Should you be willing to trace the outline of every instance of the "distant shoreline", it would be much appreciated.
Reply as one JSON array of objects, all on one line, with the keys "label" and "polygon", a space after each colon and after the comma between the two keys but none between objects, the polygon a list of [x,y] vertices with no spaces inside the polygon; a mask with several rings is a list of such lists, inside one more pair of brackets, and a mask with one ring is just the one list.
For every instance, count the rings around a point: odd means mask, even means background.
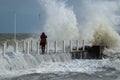
[{"label": "distant shoreline", "polygon": [[[36,33],[17,33],[16,35],[16,39],[19,40],[21,40],[29,38],[34,38],[40,35]],[[0,41],[13,40],[14,38],[14,33],[0,33]]]}]

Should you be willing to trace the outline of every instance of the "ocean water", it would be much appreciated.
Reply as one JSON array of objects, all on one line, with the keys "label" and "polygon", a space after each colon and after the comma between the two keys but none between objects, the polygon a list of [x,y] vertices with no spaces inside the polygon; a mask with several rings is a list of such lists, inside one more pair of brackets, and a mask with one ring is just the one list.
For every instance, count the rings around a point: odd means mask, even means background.
[{"label": "ocean water", "polygon": [[111,49],[105,49],[104,54],[108,55],[107,56],[107,57],[100,60],[90,59],[71,59],[70,53],[55,53],[39,54],[38,55],[36,51],[32,52],[29,53],[31,54],[27,54],[22,52],[15,53],[14,50],[14,49],[11,45],[9,48],[8,46],[7,53],[4,55],[2,55],[2,49],[0,49],[0,80],[120,80],[120,58],[119,51]]},{"label": "ocean water", "polygon": [[[116,66],[114,63],[118,64],[117,63],[116,61],[113,61],[113,64],[109,64],[112,62],[108,61],[107,62],[109,62],[105,64],[104,62],[105,62],[107,61],[101,60],[102,61],[91,60],[93,61],[87,60],[89,61],[83,60],[73,60],[75,61],[66,62],[44,63],[40,64],[39,67],[27,70],[15,70],[5,71],[2,73],[1,71],[1,77],[0,75],[1,79],[0,80],[62,80],[60,79],[67,80],[119,80],[120,78],[120,71],[118,70],[119,66]],[[104,65],[102,64],[104,63]]]},{"label": "ocean water", "polygon": [[[2,46],[4,41],[11,40],[13,39],[13,34],[9,35],[9,34],[4,35],[4,34],[0,35],[0,47],[0,80],[120,80],[120,37],[117,31],[115,30],[119,29],[119,5],[120,1],[106,0],[67,0],[66,2],[62,0],[61,1],[55,0],[37,0],[40,4],[45,12],[46,19],[43,28],[48,37],[48,40],[54,41],[57,40],[80,40],[84,40],[89,43],[95,45],[103,45],[107,47],[109,49],[105,49],[104,54],[107,54],[106,58],[104,58],[100,60],[95,60],[75,59],[71,59],[69,52],[65,53],[60,52],[58,53],[51,53],[43,55],[41,54],[37,54],[37,51],[35,50],[29,54],[26,54],[26,52],[22,52],[20,51],[16,53],[15,54],[13,46],[8,46],[7,51],[7,53],[3,55]],[[31,36],[27,35],[17,36],[17,40],[23,40],[28,41]],[[32,39],[35,39],[35,41],[39,41],[39,35],[34,34],[36,35],[32,35]],[[74,2],[70,2],[73,4],[71,5],[68,4],[67,1],[78,1],[78,3]],[[34,47],[36,50],[36,45]],[[35,31],[38,32],[40,31]],[[54,47],[49,47],[52,48]]]},{"label": "ocean water", "polygon": [[[92,44],[97,45],[101,45],[101,44],[108,47],[110,49],[105,49],[104,54],[108,55],[106,56],[108,57],[101,59],[103,60],[94,60],[76,59],[72,60],[69,53],[51,53],[43,55],[37,53],[36,51],[30,52],[30,54],[26,54],[25,52],[21,52],[15,53],[14,50],[13,46],[8,46],[7,51],[7,52],[4,56],[3,53],[2,48],[3,42],[8,40],[12,41],[14,36],[12,35],[14,34],[0,34],[0,80],[120,80],[120,50],[119,52],[120,44],[120,37],[117,32],[116,29],[120,29],[118,28],[120,27],[115,25],[119,25],[119,14],[116,14],[117,10],[119,13],[119,5],[117,5],[119,2],[106,0],[97,1],[93,0],[77,0],[77,2],[82,4],[74,4],[70,5],[63,1],[53,0],[37,0],[40,4],[45,12],[46,20],[44,28],[44,30],[48,37],[48,40],[78,40],[83,40],[83,39],[87,42],[92,42]],[[39,34],[17,34],[17,39],[18,41],[23,40],[29,40],[29,38],[34,39],[37,41],[39,40]],[[79,7],[79,9],[78,10],[75,8]],[[76,14],[76,10],[78,11]]]}]

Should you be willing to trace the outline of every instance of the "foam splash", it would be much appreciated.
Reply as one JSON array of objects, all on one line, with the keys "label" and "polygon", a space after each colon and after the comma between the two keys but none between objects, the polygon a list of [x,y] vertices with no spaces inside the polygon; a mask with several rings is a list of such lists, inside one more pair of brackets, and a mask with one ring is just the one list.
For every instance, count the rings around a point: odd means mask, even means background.
[{"label": "foam splash", "polygon": [[[86,27],[85,28],[84,30],[83,28],[82,34],[83,35],[85,35],[81,37],[84,38],[86,40],[90,40],[92,41],[94,45],[103,45],[108,47],[109,48],[120,48],[120,43],[119,45],[120,40],[120,36],[118,34],[115,30],[117,28],[116,24],[117,25],[119,24],[117,20],[118,19],[119,19],[118,15],[115,13],[119,10],[119,6],[117,5],[117,1],[111,1],[107,0],[103,1],[104,0],[100,1],[101,0],[97,1],[93,1],[95,0],[91,1],[87,0],[88,1],[82,1],[83,5],[82,7],[85,9],[82,10],[84,14],[82,14],[85,19],[85,24],[81,25]],[[82,30],[83,27],[81,27]],[[85,17],[86,16],[88,17]]]},{"label": "foam splash", "polygon": [[42,63],[36,68],[29,69],[23,70],[19,70],[15,71],[17,70],[9,71],[5,71],[2,73],[0,73],[0,78],[2,77],[4,77],[2,78],[9,77],[7,78],[14,77],[27,74],[38,73],[59,73],[57,74],[72,72],[77,72],[81,73],[94,74],[96,72],[98,72],[105,71],[105,67],[109,69],[110,68],[116,69],[116,70],[120,71],[120,70],[119,66],[120,68],[119,62],[120,64],[120,60],[116,60],[112,61],[108,59],[104,59],[106,60],[75,60],[68,62],[61,62],[63,63],[59,62],[53,62],[55,63],[51,62],[48,62],[50,63],[46,62]]},{"label": "foam splash", "polygon": [[[118,20],[120,18],[118,17],[119,15],[115,13],[119,10],[119,6],[117,1],[111,1],[107,0],[103,1],[85,0],[83,0],[77,1],[82,4],[81,5],[76,3],[75,5],[69,6],[65,6],[69,3],[63,1],[53,0],[38,0],[41,4],[41,1],[43,5],[47,15],[45,27],[44,25],[44,31],[47,33],[49,41],[50,40],[74,40],[78,39],[83,40],[83,39],[87,42],[92,41],[94,45],[99,45],[101,44],[110,48],[120,48],[120,44],[118,44],[120,40],[120,38],[116,30],[119,27],[115,26],[119,24]],[[76,9],[78,9],[76,13],[74,12],[76,11],[75,6],[79,7],[81,7]],[[79,15],[83,17],[78,20]],[[98,37],[100,38],[98,41]]]},{"label": "foam splash", "polygon": [[108,48],[117,48],[115,49],[120,48],[120,43],[119,45],[120,41],[120,36],[119,36],[117,32],[116,34],[116,32],[113,28],[106,25],[100,25],[95,31],[93,38],[94,37],[93,41],[93,45],[102,45],[107,47]]},{"label": "foam splash", "polygon": [[57,62],[53,63],[46,63],[40,64],[38,68],[39,68],[37,71],[37,73],[48,73],[63,72],[80,72],[89,73],[87,74],[93,73],[97,71],[102,71],[102,69],[101,68],[97,69],[99,68],[97,67],[102,67],[103,65],[101,60],[94,61],[96,60],[73,60],[73,61],[61,63],[62,62],[59,62],[55,63]]},{"label": "foam splash", "polygon": [[60,2],[56,0],[51,0],[53,1],[49,0],[41,0],[44,4],[44,6],[46,10],[47,16],[46,14],[47,18],[46,23],[44,29],[48,36],[48,39],[51,40],[75,40],[79,38],[79,30],[78,30],[76,17],[72,9],[73,8],[67,7],[66,6],[65,2],[62,1]]},{"label": "foam splash", "polygon": [[120,60],[116,58],[115,60],[106,59],[100,60],[72,60],[70,55],[68,54],[70,53],[62,53],[56,54],[52,53],[44,55],[36,54],[35,53],[29,54],[25,54],[20,52],[18,53],[14,53],[13,50],[9,50],[9,49],[13,49],[14,48],[10,46],[8,49],[8,51],[11,51],[5,54],[5,55],[0,57],[0,65],[1,63],[0,70],[0,78],[3,77],[3,78],[8,77],[13,77],[27,74],[36,73],[54,73],[59,72],[57,73],[62,72],[64,73],[69,72],[80,72],[89,74],[93,73],[97,71],[103,71],[104,69],[103,67],[111,68],[115,68],[116,70],[120,71]]}]

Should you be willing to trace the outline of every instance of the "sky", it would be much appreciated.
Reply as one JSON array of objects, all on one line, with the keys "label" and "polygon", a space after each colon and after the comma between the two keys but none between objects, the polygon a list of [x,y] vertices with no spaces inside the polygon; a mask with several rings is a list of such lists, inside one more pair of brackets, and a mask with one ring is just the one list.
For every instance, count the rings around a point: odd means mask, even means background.
[{"label": "sky", "polygon": [[0,33],[13,33],[14,31],[14,14],[16,14],[16,27],[17,27],[16,29],[17,33],[27,33],[34,32],[39,29],[41,29],[38,31],[42,31],[42,27],[41,27],[44,23],[43,21],[45,20],[41,20],[43,16],[43,15],[39,17],[38,15],[41,14],[43,14],[44,11],[41,8],[37,0],[0,0]]},{"label": "sky", "polygon": [[[14,14],[16,14],[16,28],[17,26],[16,31],[18,33],[32,33],[39,32],[43,31],[43,26],[45,26],[46,22],[46,12],[44,8],[43,9],[43,5],[39,5],[42,4],[37,0],[0,0],[0,33],[13,33],[14,31]],[[78,23],[82,24],[81,25],[86,23],[86,17],[90,17],[91,16],[87,16],[89,12],[88,12],[89,10],[85,8],[90,6],[89,5],[88,3],[92,3],[96,4],[96,2],[101,2],[105,1],[113,3],[114,2],[119,2],[119,0],[56,0],[59,1],[65,1],[66,6],[71,7],[72,7],[76,17]],[[88,5],[89,6],[84,6],[84,5]],[[120,29],[118,28],[117,28],[118,30]],[[90,10],[92,10],[91,8]],[[86,4],[83,4],[84,3]]]}]

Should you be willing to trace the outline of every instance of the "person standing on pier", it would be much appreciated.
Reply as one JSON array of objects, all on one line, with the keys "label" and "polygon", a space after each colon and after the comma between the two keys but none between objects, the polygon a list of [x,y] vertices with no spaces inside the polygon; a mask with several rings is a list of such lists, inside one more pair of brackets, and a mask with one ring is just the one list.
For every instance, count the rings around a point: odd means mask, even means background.
[{"label": "person standing on pier", "polygon": [[45,47],[47,43],[46,37],[47,38],[46,34],[43,32],[40,36],[40,44],[42,52],[43,53],[45,53]]}]

